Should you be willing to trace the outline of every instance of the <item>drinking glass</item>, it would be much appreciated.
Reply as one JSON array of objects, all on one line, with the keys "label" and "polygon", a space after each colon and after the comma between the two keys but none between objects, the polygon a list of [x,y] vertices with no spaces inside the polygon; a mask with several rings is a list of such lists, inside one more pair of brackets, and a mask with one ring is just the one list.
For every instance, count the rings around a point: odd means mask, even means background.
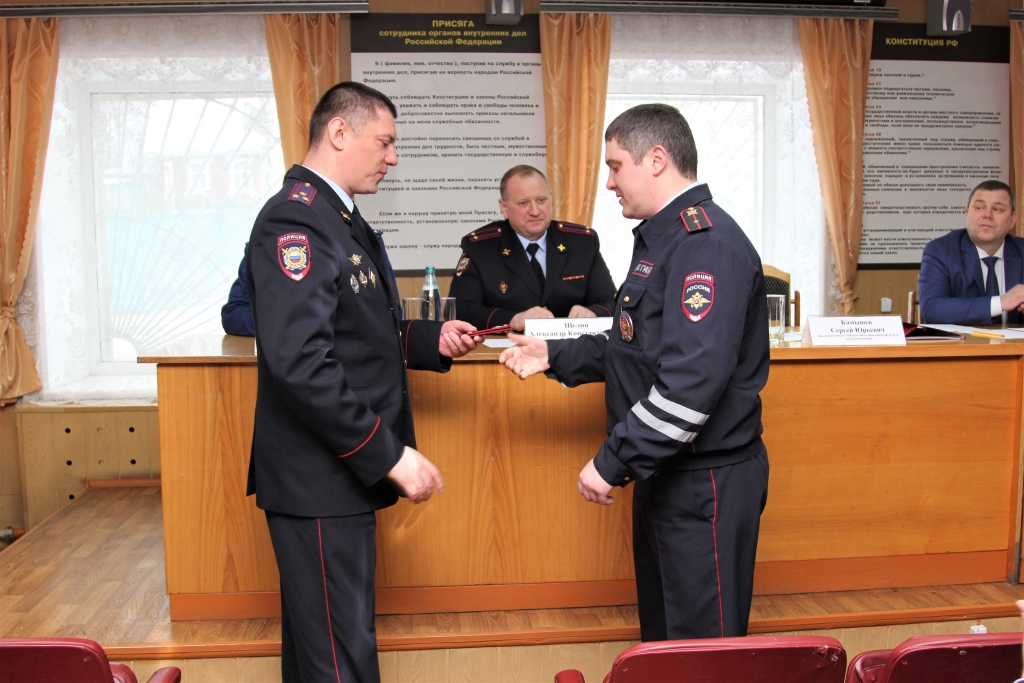
[{"label": "drinking glass", "polygon": [[777,346],[784,340],[785,320],[785,314],[786,304],[784,295],[768,295],[768,327],[770,346]]},{"label": "drinking glass", "polygon": [[402,299],[402,316],[404,320],[417,320],[421,319],[421,297],[407,297]]},{"label": "drinking glass", "polygon": [[456,299],[453,297],[441,297],[442,317],[444,321],[456,320]]}]

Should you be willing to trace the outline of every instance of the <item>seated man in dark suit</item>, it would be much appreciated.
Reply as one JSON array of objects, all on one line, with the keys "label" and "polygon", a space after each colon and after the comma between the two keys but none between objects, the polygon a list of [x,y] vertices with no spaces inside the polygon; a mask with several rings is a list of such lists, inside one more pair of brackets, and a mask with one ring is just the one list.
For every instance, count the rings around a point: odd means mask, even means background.
[{"label": "seated man in dark suit", "polygon": [[991,180],[980,183],[971,193],[966,211],[966,229],[955,230],[944,236],[931,241],[924,249],[918,287],[923,322],[971,325],[1024,324],[1024,240],[1008,235],[1015,223],[1016,213],[1015,197],[1012,188],[999,181]]},{"label": "seated man in dark suit", "polygon": [[255,336],[252,323],[251,304],[246,282],[246,260],[244,254],[239,266],[238,276],[232,284],[227,303],[221,308],[222,326],[227,334],[242,336]]},{"label": "seated man in dark suit", "polygon": [[550,193],[545,176],[535,167],[520,165],[507,171],[501,181],[499,206],[505,219],[479,228],[462,239],[462,253],[451,284],[449,295],[456,298],[456,316],[481,330],[510,323],[513,330],[522,331],[528,318],[579,317],[610,317],[616,289],[601,255],[597,233],[588,227],[562,221],[552,221],[550,215]]}]

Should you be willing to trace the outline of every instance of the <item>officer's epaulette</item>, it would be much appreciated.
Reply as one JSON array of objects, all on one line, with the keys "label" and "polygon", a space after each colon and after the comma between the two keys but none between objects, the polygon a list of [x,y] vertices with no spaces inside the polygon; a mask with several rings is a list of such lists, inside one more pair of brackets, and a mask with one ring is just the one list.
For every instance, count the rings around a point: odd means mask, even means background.
[{"label": "officer's epaulette", "polygon": [[593,235],[597,234],[590,228],[583,225],[560,221],[556,223],[556,227],[562,232],[576,234]]},{"label": "officer's epaulette", "polygon": [[502,234],[502,230],[501,226],[495,225],[489,225],[468,234],[469,242],[478,242],[484,240],[496,238]]},{"label": "officer's epaulette", "polygon": [[309,183],[297,182],[289,193],[288,197],[288,201],[300,202],[306,205],[311,205],[317,194],[317,189]]},{"label": "officer's epaulette", "polygon": [[712,227],[712,223],[704,209],[699,206],[693,206],[683,210],[680,214],[681,219],[688,233],[699,232]]}]

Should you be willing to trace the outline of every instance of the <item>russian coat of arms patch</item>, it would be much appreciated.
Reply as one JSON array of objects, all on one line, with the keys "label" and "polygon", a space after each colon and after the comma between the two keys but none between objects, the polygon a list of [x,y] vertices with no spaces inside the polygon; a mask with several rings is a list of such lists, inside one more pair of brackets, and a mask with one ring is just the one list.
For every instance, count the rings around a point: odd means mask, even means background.
[{"label": "russian coat of arms patch", "polygon": [[279,237],[278,241],[279,257],[279,263],[284,273],[296,282],[302,280],[308,272],[310,265],[310,248],[307,235],[299,233],[289,233]]}]

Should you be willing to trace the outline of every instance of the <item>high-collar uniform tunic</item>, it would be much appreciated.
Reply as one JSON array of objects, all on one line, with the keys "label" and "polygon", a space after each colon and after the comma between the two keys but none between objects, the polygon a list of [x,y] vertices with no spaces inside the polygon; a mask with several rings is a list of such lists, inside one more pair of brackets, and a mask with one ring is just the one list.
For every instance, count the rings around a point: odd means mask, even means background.
[{"label": "high-collar uniform tunic", "polygon": [[769,352],[766,289],[758,254],[735,221],[714,202],[706,185],[695,186],[678,197],[636,229],[630,273],[618,292],[612,329],[605,334],[549,343],[550,375],[570,386],[604,380],[609,436],[595,456],[595,467],[607,483],[620,486],[633,482],[634,551],[643,640],[737,636],[746,634],[752,592],[754,563],[760,516],[766,501],[768,464],[762,433],[760,393],[768,378]]}]

